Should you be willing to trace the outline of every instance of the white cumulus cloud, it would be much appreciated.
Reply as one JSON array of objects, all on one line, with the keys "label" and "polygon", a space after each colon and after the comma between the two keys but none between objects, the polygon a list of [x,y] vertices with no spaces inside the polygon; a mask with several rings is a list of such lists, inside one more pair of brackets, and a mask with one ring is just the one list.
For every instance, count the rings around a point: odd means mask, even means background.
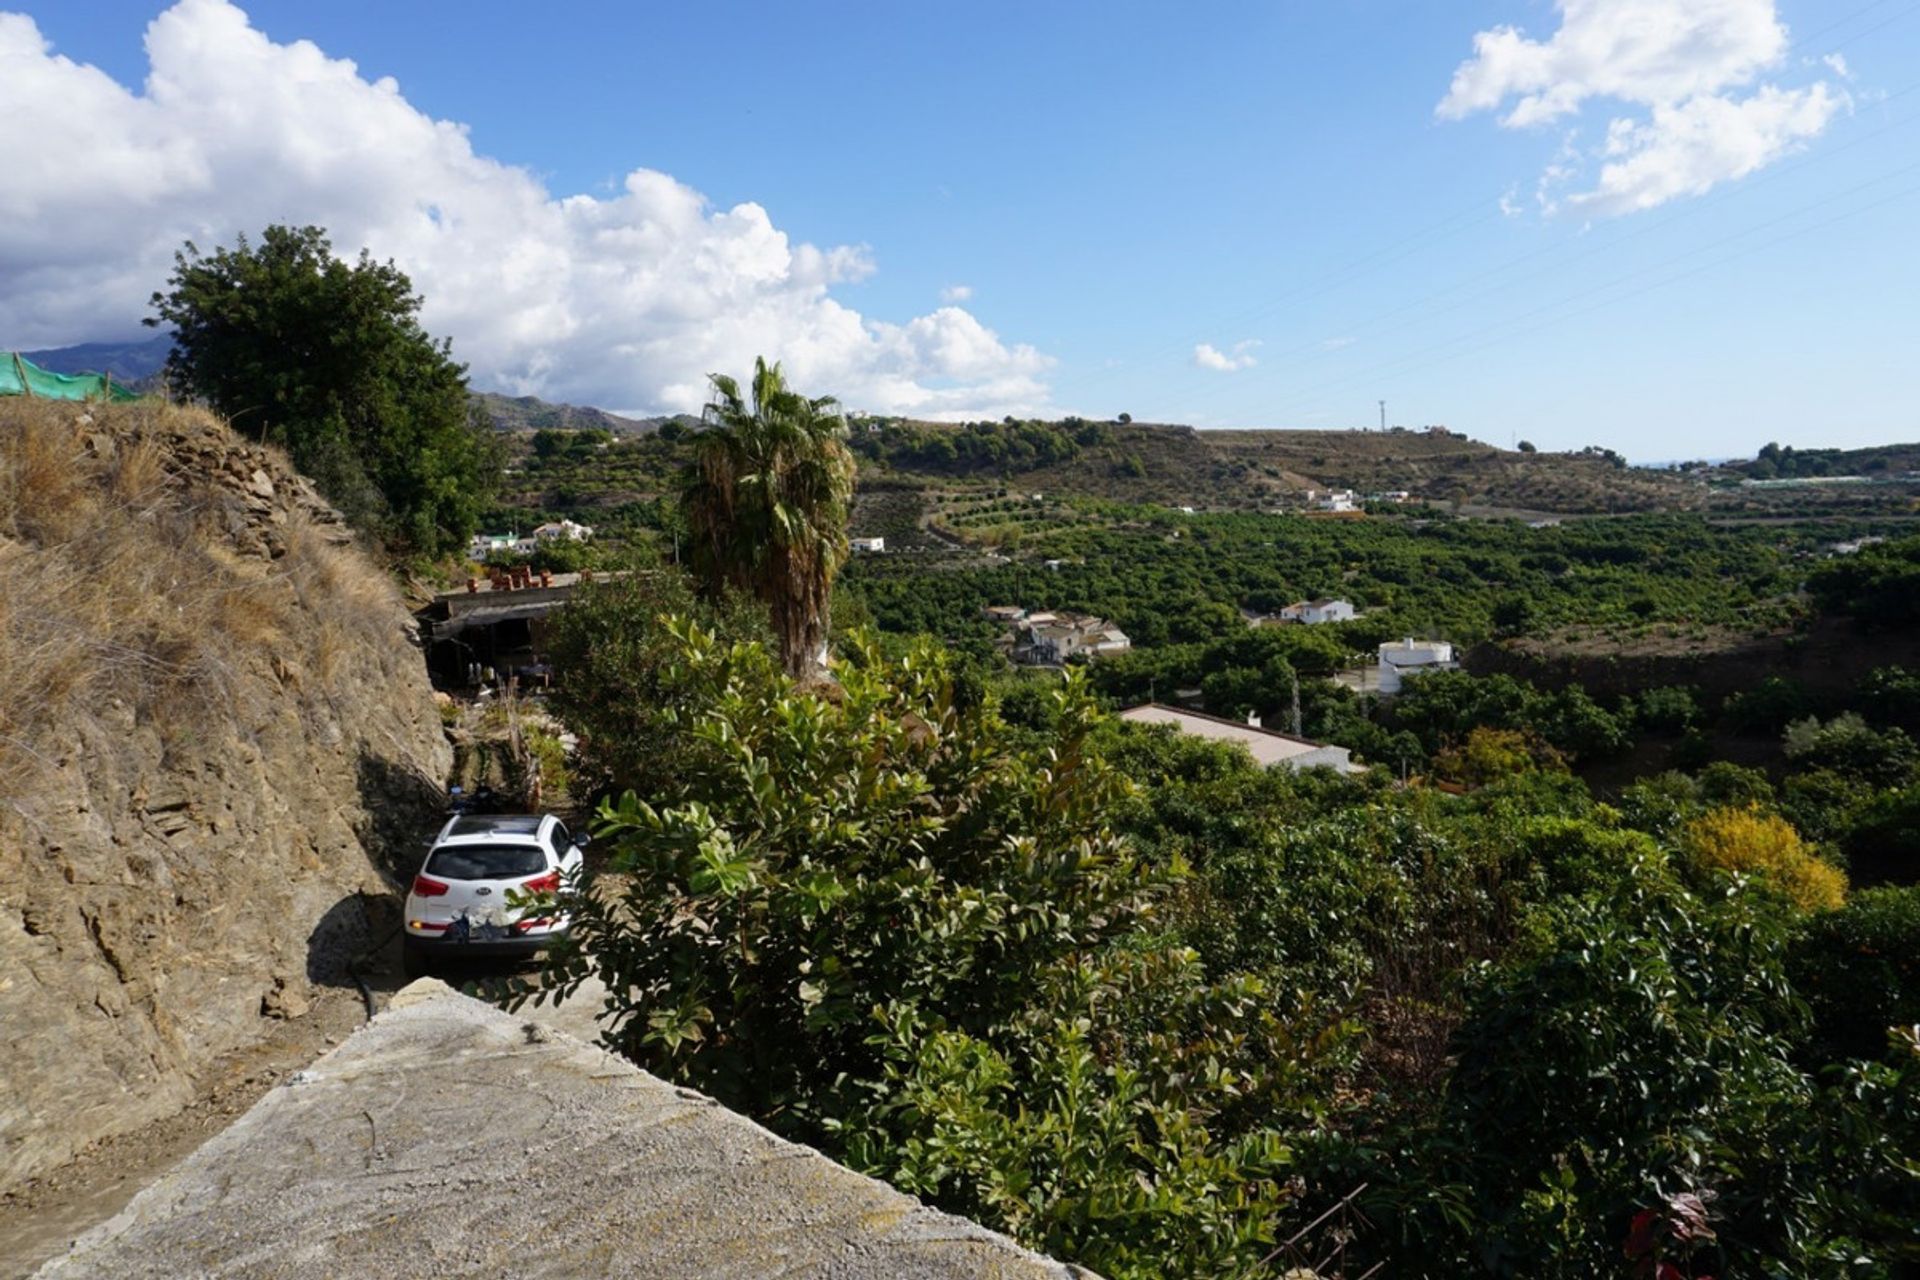
[{"label": "white cumulus cloud", "polygon": [[[1593,99],[1623,107],[1632,114],[1611,114],[1599,155],[1600,169],[1590,188],[1541,202],[1550,212],[1560,205],[1592,215],[1614,215],[1650,208],[1682,195],[1695,195],[1766,165],[1822,132],[1849,99],[1825,81],[1794,89],[1755,81],[1783,63],[1789,38],[1773,0],[1556,0],[1561,26],[1547,39],[1533,39],[1511,25],[1480,32],[1473,38],[1474,55],[1458,67],[1436,113],[1447,120],[1505,108],[1500,124],[1517,129],[1571,120]],[[1543,195],[1582,178],[1583,169],[1562,155],[1542,178]]]},{"label": "white cumulus cloud", "polygon": [[1207,343],[1196,344],[1192,354],[1193,363],[1200,368],[1221,372],[1233,372],[1251,367],[1257,363],[1250,350],[1261,344],[1256,340],[1246,340],[1233,345],[1229,351],[1223,351]]},{"label": "white cumulus cloud", "polygon": [[1768,84],[1741,101],[1714,95],[1700,95],[1677,104],[1657,106],[1647,121],[1615,120],[1602,152],[1607,158],[1592,189],[1567,197],[1568,208],[1609,215],[1651,208],[1679,196],[1702,194],[1718,183],[1741,177],[1773,162],[1797,144],[1822,132],[1842,103],[1824,82],[1789,91]]},{"label": "white cumulus cloud", "polygon": [[973,297],[974,291],[972,286],[964,284],[955,284],[944,287],[940,292],[940,300],[944,303],[959,303],[968,301]]},{"label": "white cumulus cloud", "polygon": [[477,153],[465,126],[420,113],[390,77],[374,81],[307,41],[272,42],[230,0],[180,0],[147,27],[148,78],[137,91],[54,52],[29,16],[0,12],[0,113],[16,139],[0,189],[0,340],[28,348],[128,333],[186,239],[208,249],[276,222],[325,225],[343,257],[365,247],[407,271],[426,300],[421,320],[432,333],[451,336],[476,385],[627,410],[690,410],[704,401],[708,372],[745,373],[757,353],[781,359],[801,387],[874,411],[946,417],[1032,412],[1046,404],[1049,356],[1005,340],[955,305],[899,323],[863,316],[834,298],[833,287],[876,269],[866,247],[794,243],[756,202],[715,209],[698,191],[666,174],[636,167],[613,195],[557,194],[530,172]]}]

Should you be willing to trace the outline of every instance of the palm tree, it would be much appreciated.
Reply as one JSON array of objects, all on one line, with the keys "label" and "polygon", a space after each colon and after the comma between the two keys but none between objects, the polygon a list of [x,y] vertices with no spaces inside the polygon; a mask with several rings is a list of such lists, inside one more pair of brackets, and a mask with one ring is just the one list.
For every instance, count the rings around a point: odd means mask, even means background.
[{"label": "palm tree", "polygon": [[710,591],[732,588],[749,591],[767,605],[786,671],[799,678],[824,671],[832,581],[848,553],[846,526],[855,472],[854,458],[844,442],[846,427],[832,398],[807,399],[787,387],[780,367],[757,359],[748,403],[733,377],[710,375],[713,396],[703,412],[703,428],[694,440],[694,458],[683,475],[682,502],[689,533],[689,560]]}]

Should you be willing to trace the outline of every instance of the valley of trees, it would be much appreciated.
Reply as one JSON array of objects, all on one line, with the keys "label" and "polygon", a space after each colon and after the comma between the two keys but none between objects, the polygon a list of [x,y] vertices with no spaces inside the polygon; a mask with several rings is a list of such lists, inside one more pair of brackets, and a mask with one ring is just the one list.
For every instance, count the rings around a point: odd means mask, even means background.
[{"label": "valley of trees", "polygon": [[[649,549],[634,573],[590,587],[554,620],[555,708],[580,736],[577,787],[598,796],[605,862],[575,897],[576,935],[520,1000],[604,978],[619,1050],[865,1172],[1111,1277],[1342,1275],[1570,1277],[1904,1276],[1920,1263],[1920,680],[1891,658],[1813,679],[1789,660],[1816,630],[1899,626],[1920,540],[1831,557],[1832,527],[1716,526],[1694,518],[1648,517],[1532,530],[1516,522],[1189,517],[1146,506],[1047,526],[1028,558],[931,566],[907,556],[854,559],[838,575],[831,682],[795,665],[774,595],[817,595],[841,566],[824,544],[784,587],[751,547],[709,542],[734,571],[688,574]],[[1754,641],[1788,656],[1768,680],[1612,689],[1505,674],[1431,673],[1384,705],[1324,679],[1385,637],[1430,630],[1490,646],[1635,645],[1674,660]],[[1259,769],[1240,751],[1116,721],[1108,709],[1189,687],[1216,713],[1286,715],[1298,687],[1304,730],[1355,746],[1377,769],[1358,777]],[[978,613],[988,602],[1091,609],[1121,620],[1140,647],[1059,675],[1010,669]],[[765,419],[720,386],[696,455],[802,507],[779,521],[807,538],[832,539],[846,491],[794,485],[807,456],[751,448]],[[1254,628],[1241,614],[1320,592],[1349,595],[1368,612],[1352,624]],[[795,396],[776,435],[811,441]]]},{"label": "valley of trees", "polygon": [[[1634,1273],[1621,1251],[1636,1232],[1681,1275],[1890,1275],[1913,1254],[1920,1130],[1920,892],[1914,889],[1915,754],[1901,729],[1848,722],[1797,728],[1786,779],[1724,763],[1648,777],[1604,803],[1550,753],[1512,748],[1529,730],[1471,729],[1466,793],[1257,769],[1237,751],[1117,724],[1101,715],[1083,672],[1054,687],[972,681],[929,642],[855,634],[841,644],[837,695],[827,699],[785,678],[752,610],[704,603],[666,573],[597,588],[564,626],[562,711],[586,732],[584,770],[610,790],[599,824],[616,852],[551,983],[597,971],[615,992],[619,1046],[637,1060],[907,1189],[1112,1276],[1272,1275],[1274,1247],[1350,1191],[1369,1225],[1345,1248],[1345,1275],[1384,1261],[1398,1274],[1568,1276]],[[1847,849],[1819,836],[1809,814],[1849,791],[1875,816]]]}]

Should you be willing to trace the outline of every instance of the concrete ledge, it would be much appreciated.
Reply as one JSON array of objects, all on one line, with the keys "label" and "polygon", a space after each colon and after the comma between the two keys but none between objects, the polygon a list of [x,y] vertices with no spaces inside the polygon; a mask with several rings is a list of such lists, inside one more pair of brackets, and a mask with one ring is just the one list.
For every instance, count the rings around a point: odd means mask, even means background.
[{"label": "concrete ledge", "polygon": [[93,1277],[362,1277],[433,1276],[758,1278],[1070,1280],[1090,1273],[1043,1258],[975,1224],[939,1212],[772,1133],[697,1094],[665,1084],[612,1054],[424,980],[398,993],[391,1008],[261,1102],[37,1275],[47,1280]]}]

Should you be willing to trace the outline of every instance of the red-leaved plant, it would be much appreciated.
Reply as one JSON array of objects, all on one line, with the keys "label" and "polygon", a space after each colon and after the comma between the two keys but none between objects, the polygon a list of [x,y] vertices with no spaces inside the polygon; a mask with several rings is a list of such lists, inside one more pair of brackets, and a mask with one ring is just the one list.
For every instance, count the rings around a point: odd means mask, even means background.
[{"label": "red-leaved plant", "polygon": [[1710,1276],[1697,1276],[1686,1263],[1697,1249],[1717,1238],[1709,1222],[1708,1206],[1713,1198],[1713,1192],[1669,1195],[1660,1207],[1644,1209],[1634,1215],[1624,1245],[1625,1256],[1632,1262],[1637,1280],[1713,1280]]}]

